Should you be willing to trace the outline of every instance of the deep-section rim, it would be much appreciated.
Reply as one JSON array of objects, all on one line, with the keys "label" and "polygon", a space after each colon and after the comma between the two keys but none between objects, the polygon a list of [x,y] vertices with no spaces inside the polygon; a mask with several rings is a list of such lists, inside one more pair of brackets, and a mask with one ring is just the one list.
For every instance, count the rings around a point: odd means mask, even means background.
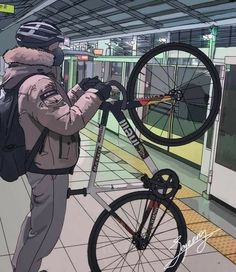
[{"label": "deep-section rim", "polygon": [[132,71],[128,81],[127,87],[128,97],[128,101],[133,101],[134,97],[134,93],[136,81],[139,73],[144,65],[152,58],[156,55],[168,50],[181,50],[191,54],[198,58],[206,67],[209,72],[213,82],[213,86],[214,96],[213,103],[211,111],[206,120],[200,128],[188,135],[184,137],[176,139],[168,139],[155,135],[146,128],[142,123],[137,114],[136,109],[129,109],[129,113],[132,120],[135,125],[140,132],[142,134],[150,140],[158,144],[170,146],[177,146],[186,144],[191,142],[197,139],[203,135],[207,129],[211,127],[214,121],[219,110],[221,99],[221,85],[219,76],[215,66],[211,61],[202,51],[197,48],[187,44],[179,43],[170,43],[168,44],[160,45],[154,48],[142,56],[138,61]]}]

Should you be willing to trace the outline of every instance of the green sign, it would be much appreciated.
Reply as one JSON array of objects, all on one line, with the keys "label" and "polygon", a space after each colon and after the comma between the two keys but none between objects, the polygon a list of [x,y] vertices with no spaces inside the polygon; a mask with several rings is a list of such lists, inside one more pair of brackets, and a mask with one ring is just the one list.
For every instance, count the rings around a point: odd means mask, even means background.
[{"label": "green sign", "polygon": [[14,5],[0,4],[0,12],[7,13],[15,13],[15,9]]}]

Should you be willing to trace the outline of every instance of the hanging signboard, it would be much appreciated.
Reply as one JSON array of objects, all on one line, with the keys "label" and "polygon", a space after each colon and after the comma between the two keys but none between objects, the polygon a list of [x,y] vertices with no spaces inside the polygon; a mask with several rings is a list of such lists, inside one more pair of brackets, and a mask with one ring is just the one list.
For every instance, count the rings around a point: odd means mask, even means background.
[{"label": "hanging signboard", "polygon": [[0,14],[1,12],[4,13],[12,13],[10,14],[15,13],[15,9],[14,5],[1,4],[0,2]]}]

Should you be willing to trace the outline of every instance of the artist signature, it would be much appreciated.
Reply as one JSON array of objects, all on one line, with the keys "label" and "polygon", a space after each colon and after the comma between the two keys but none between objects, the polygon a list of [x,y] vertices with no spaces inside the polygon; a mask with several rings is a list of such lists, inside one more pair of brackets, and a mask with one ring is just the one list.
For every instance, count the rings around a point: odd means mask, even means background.
[{"label": "artist signature", "polygon": [[[184,256],[182,262],[183,262],[187,254],[188,249],[196,244],[200,241],[200,243],[197,248],[197,253],[202,253],[206,245],[208,239],[213,236],[213,234],[219,231],[221,229],[217,229],[217,230],[207,234],[206,230],[204,230],[200,232],[185,244],[183,246],[180,241],[181,240],[181,236],[180,236],[173,241],[174,243],[170,248],[170,249],[176,246],[180,245],[180,251],[178,255],[164,266],[165,270],[174,266],[177,262],[182,254],[184,254]],[[173,260],[174,262],[175,263],[171,264]]]}]

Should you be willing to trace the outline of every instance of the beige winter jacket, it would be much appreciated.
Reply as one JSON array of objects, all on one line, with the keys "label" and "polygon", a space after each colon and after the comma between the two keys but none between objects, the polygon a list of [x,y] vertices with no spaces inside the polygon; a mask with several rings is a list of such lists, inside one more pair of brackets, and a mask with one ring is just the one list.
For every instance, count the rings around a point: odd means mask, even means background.
[{"label": "beige winter jacket", "polygon": [[[20,118],[20,123],[25,133],[26,149],[31,150],[44,128],[47,127],[50,131],[44,142],[43,148],[39,154],[35,157],[34,164],[36,168],[48,170],[67,169],[75,165],[77,162],[79,154],[79,136],[78,132],[84,127],[97,111],[101,103],[101,101],[96,94],[97,90],[91,89],[84,93],[77,84],[67,93],[71,103],[71,107],[66,100],[65,91],[56,78],[55,71],[57,70],[53,66],[53,55],[44,51],[40,51],[22,47],[18,47],[8,51],[4,55],[4,59],[6,63],[11,64],[7,69],[3,79],[6,83],[4,87],[6,91],[13,88],[27,75],[32,74],[37,74],[30,77],[23,82],[19,90],[18,106]],[[47,75],[39,74],[42,73]]]}]

